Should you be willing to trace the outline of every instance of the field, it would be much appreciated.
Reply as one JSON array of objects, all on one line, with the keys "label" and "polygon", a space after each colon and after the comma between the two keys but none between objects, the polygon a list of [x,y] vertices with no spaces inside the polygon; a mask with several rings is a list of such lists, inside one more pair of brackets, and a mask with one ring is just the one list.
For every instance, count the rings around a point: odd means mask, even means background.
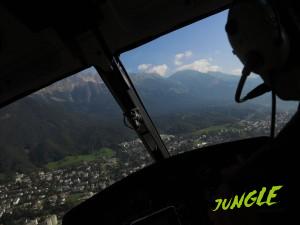
[{"label": "field", "polygon": [[90,154],[86,154],[78,155],[67,156],[61,160],[49,163],[45,166],[49,169],[56,169],[73,166],[85,162],[90,162],[99,159],[111,158],[115,156],[115,152],[112,149],[108,148],[101,148],[101,149],[97,151]]},{"label": "field", "polygon": [[237,124],[222,124],[224,125],[210,126],[210,127],[195,131],[190,134],[194,136],[207,135],[213,135],[220,132],[226,131],[230,131],[235,132],[241,129],[241,128],[242,127]]}]

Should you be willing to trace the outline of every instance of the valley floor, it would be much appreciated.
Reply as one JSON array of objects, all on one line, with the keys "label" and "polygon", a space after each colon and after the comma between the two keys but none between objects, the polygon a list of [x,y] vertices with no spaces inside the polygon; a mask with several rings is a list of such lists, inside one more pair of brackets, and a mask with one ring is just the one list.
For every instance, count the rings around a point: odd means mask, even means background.
[{"label": "valley floor", "polygon": [[[59,161],[50,163],[43,168],[27,174],[16,173],[10,182],[0,185],[0,224],[7,225],[36,225],[42,223],[51,221],[52,225],[60,224],[63,214],[76,205],[123,178],[151,164],[152,160],[146,152],[140,140],[136,139],[131,141],[124,142],[119,144],[121,151],[120,153],[113,149],[103,148],[98,151],[88,155],[69,156]],[[186,134],[178,135],[162,135],[162,138],[166,144],[171,154],[174,155],[190,150],[219,143],[250,137],[257,136],[268,135],[270,126],[269,117],[264,120],[255,121],[245,120],[241,121],[235,124],[226,124],[219,126],[214,126]],[[280,113],[277,118],[277,130],[281,129],[287,121],[290,116],[288,113]]]}]

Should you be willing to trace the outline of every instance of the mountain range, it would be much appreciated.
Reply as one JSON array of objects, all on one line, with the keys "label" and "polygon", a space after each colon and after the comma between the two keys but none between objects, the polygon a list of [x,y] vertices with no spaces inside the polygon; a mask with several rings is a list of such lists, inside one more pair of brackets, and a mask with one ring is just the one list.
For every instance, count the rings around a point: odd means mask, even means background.
[{"label": "mountain range", "polygon": [[[104,147],[116,148],[120,142],[136,138],[136,134],[124,126],[122,112],[118,106],[98,74],[92,69],[72,76],[55,83],[50,86],[19,100],[0,110],[0,119],[1,123],[0,130],[0,172],[15,171],[22,171],[42,166],[46,163],[58,160],[68,155],[89,153]],[[177,72],[166,78],[156,74],[131,74],[130,76],[151,117],[161,133],[176,134],[181,134],[214,125],[233,122],[250,117],[258,118],[267,114],[270,104],[268,95],[250,103],[239,105],[235,104],[233,100],[239,77],[237,76],[219,73],[212,73],[206,74],[190,70]],[[259,79],[254,78],[249,80],[247,88],[248,90],[260,83]]]}]

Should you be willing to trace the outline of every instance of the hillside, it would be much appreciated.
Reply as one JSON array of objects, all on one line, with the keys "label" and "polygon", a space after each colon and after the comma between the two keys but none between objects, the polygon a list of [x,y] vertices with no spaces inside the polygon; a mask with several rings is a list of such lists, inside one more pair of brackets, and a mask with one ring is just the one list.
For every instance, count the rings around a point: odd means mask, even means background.
[{"label": "hillside", "polygon": [[[122,120],[122,113],[109,92],[97,74],[90,72],[88,73],[80,73],[56,83],[16,102],[0,110],[0,119],[1,123],[0,130],[0,171],[23,170],[45,165],[50,162],[59,160],[68,155],[91,153],[105,147],[116,149],[119,143],[136,137],[134,132],[124,126]],[[177,134],[193,131],[215,125],[234,122],[240,119],[252,116],[260,117],[265,114],[268,108],[267,103],[268,98],[263,98],[252,103],[238,105],[233,102],[235,88],[239,77],[222,74],[204,74],[193,71],[181,71],[167,78],[154,74],[132,74],[132,79],[146,107],[161,133]],[[254,86],[260,82],[255,79],[250,81],[250,86]]]}]

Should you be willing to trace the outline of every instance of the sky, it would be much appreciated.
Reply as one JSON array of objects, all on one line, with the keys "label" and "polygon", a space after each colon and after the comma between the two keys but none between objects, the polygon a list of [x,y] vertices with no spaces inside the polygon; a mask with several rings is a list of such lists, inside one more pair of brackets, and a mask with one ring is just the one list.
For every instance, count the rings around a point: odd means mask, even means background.
[{"label": "sky", "polygon": [[149,73],[155,73],[166,77],[178,71],[183,70],[190,69],[205,73],[212,71],[217,71],[240,76],[242,65],[235,55],[234,56],[225,31],[225,26],[228,12],[227,10],[192,24],[154,40],[144,45],[124,53],[120,57],[128,73],[136,73],[140,72]]}]

